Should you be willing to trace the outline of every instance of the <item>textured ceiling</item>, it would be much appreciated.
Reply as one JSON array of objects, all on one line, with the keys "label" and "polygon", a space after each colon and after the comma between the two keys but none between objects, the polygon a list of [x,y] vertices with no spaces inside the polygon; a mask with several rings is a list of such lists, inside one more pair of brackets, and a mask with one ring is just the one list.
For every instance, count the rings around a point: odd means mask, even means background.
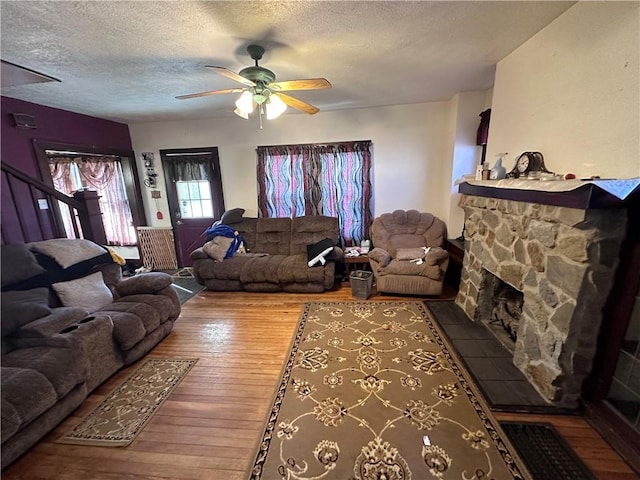
[{"label": "textured ceiling", "polygon": [[293,96],[317,106],[323,111],[447,100],[459,92],[492,88],[495,64],[560,15],[576,2],[484,1],[455,2],[451,1],[384,2],[328,1],[187,2],[183,1],[137,2],[115,1],[1,1],[1,59],[61,80],[57,82],[2,87],[1,95],[126,123],[231,116],[236,95],[220,95],[177,101],[174,96],[210,90],[242,86],[203,67],[214,64],[236,71],[253,64],[245,47],[256,42],[268,49],[260,64],[276,72],[277,80],[324,77],[334,85],[330,90],[291,92]]}]

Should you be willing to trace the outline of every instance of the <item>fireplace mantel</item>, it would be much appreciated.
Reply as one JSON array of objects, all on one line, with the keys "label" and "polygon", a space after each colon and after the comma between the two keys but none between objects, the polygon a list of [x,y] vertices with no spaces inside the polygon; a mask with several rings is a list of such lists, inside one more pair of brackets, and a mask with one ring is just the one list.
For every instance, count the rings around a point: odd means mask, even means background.
[{"label": "fireplace mantel", "polygon": [[459,193],[468,195],[571,208],[584,210],[593,209],[626,208],[630,202],[640,196],[640,178],[623,180],[601,180],[589,181],[571,180],[563,181],[517,180],[513,179],[476,181],[472,180],[463,181],[459,185]]}]

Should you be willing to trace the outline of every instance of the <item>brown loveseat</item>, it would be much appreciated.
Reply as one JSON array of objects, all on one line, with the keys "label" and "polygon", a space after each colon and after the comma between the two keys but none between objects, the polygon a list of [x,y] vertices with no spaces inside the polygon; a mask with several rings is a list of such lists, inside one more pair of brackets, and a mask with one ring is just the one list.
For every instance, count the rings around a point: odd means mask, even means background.
[{"label": "brown loveseat", "polygon": [[12,462],[76,409],[91,392],[120,368],[141,358],[168,334],[180,312],[180,304],[169,275],[162,273],[147,273],[123,280],[120,266],[113,262],[108,251],[86,240],[55,239],[30,244],[2,246],[2,275],[1,322],[2,346],[1,363],[2,469]]},{"label": "brown loveseat", "polygon": [[371,232],[374,249],[369,252],[369,259],[376,282],[377,291],[382,292],[415,295],[439,295],[442,291],[446,271],[448,264],[448,252],[442,248],[446,237],[446,226],[443,221],[429,213],[422,213],[415,210],[397,210],[391,213],[385,213],[376,218],[372,224]]},{"label": "brown loveseat", "polygon": [[336,246],[324,265],[320,264],[309,267],[307,247],[328,238],[336,245],[339,238],[338,218],[325,216],[307,216],[292,218],[242,218],[229,226],[235,229],[242,237],[248,253],[239,253],[227,259],[214,259],[201,247],[191,253],[194,277],[209,290],[230,291],[275,292],[279,291],[292,292],[322,292],[333,287],[335,280],[335,260],[342,257],[342,250]]}]

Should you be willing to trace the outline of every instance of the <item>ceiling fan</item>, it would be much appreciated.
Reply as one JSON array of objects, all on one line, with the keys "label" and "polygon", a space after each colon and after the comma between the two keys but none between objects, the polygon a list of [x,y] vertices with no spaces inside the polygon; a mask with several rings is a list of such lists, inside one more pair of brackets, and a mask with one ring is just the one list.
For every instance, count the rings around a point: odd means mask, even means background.
[{"label": "ceiling fan", "polygon": [[177,96],[177,99],[187,99],[219,94],[242,93],[237,101],[235,113],[243,118],[248,119],[249,114],[257,107],[261,118],[264,113],[268,119],[276,118],[285,111],[288,106],[309,114],[314,114],[318,112],[319,108],[282,92],[286,91],[326,89],[331,88],[331,84],[324,78],[303,79],[275,82],[276,76],[272,71],[259,65],[258,61],[262,59],[265,49],[259,45],[249,45],[246,50],[255,62],[255,66],[246,67],[236,73],[224,67],[216,66],[206,66],[219,74],[243,84],[244,88],[234,88],[209,91]]}]

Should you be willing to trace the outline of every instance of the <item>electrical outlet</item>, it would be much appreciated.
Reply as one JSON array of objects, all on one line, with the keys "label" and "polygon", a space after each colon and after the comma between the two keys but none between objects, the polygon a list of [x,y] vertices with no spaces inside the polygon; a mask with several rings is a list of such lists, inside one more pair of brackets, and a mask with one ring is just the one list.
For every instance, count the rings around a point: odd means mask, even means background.
[{"label": "electrical outlet", "polygon": [[151,193],[151,198],[152,198],[156,199],[161,198],[161,192],[158,190],[152,190]]}]

